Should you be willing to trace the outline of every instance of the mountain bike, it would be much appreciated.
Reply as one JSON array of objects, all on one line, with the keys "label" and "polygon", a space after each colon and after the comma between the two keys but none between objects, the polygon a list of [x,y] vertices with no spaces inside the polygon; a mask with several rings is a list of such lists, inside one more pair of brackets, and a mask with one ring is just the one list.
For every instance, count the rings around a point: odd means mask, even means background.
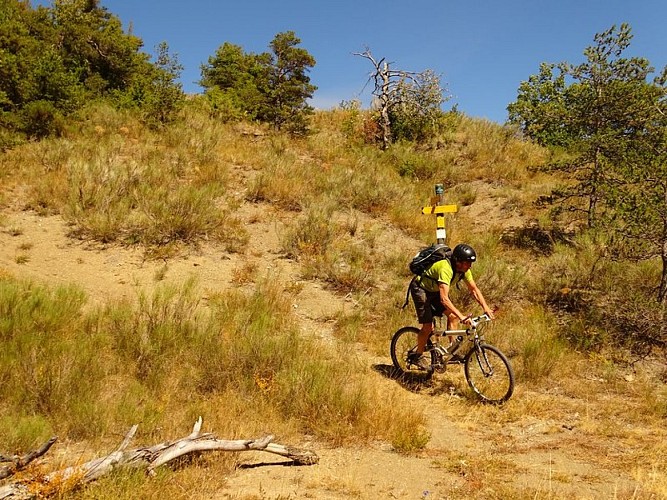
[{"label": "mountain bike", "polygon": [[[506,356],[496,347],[484,342],[483,324],[492,320],[486,313],[470,319],[470,325],[465,329],[443,330],[437,331],[436,326],[437,318],[434,317],[434,329],[426,344],[425,355],[430,354],[432,371],[444,372],[448,365],[463,364],[465,377],[469,387],[486,403],[499,404],[505,402],[512,396],[515,384],[514,372]],[[390,351],[393,365],[404,374],[424,369],[410,363],[409,355],[415,351],[420,330],[412,326],[407,326],[398,330],[392,337]],[[441,345],[439,339],[445,336],[456,336],[456,340],[448,347]]]}]

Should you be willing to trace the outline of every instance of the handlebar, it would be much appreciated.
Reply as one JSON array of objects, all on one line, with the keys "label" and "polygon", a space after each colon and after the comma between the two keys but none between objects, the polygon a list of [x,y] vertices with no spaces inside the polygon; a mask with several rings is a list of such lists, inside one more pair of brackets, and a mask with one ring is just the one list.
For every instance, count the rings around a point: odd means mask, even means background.
[{"label": "handlebar", "polygon": [[487,313],[484,313],[480,315],[479,316],[470,318],[470,326],[475,327],[480,323],[491,321],[491,319]]}]

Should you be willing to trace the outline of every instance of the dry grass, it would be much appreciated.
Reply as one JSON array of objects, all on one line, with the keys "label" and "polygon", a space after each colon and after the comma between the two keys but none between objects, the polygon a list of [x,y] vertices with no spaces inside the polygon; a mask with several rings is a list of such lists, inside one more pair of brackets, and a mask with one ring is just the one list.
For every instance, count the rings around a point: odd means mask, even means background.
[{"label": "dry grass", "polygon": [[[437,466],[462,476],[455,498],[466,498],[485,485],[496,484],[492,498],[554,497],[564,495],[580,497],[575,485],[585,479],[589,485],[599,485],[598,493],[592,497],[607,496],[610,484],[616,483],[620,497],[647,498],[662,497],[665,486],[665,431],[661,424],[662,419],[651,403],[647,404],[637,392],[662,390],[651,377],[627,382],[624,377],[613,380],[611,389],[599,376],[602,368],[594,363],[581,361],[575,355],[563,360],[562,365],[571,367],[553,375],[548,390],[537,384],[520,384],[514,397],[504,407],[480,406],[472,407],[469,401],[451,400],[449,408],[462,420],[462,425],[484,442],[484,452],[475,447],[468,452],[449,453],[435,461]],[[586,372],[580,371],[582,362],[585,366]],[[578,373],[586,373],[585,379]]]},{"label": "dry grass", "polygon": [[[177,287],[168,284],[158,287],[152,296],[141,295],[137,307],[127,303],[111,304],[88,315],[81,313],[86,300],[77,288],[48,289],[5,279],[1,286],[4,322],[0,331],[5,347],[2,356],[3,403],[2,414],[22,422],[21,412],[39,414],[72,437],[92,438],[103,429],[112,429],[129,422],[143,422],[143,432],[176,434],[189,427],[199,414],[217,414],[207,423],[221,432],[253,434],[268,426],[278,433],[298,430],[335,443],[379,438],[411,440],[402,423],[408,420],[418,422],[420,417],[390,398],[378,407],[378,388],[366,383],[367,370],[337,353],[328,353],[293,332],[295,321],[279,287],[262,281],[250,297],[234,292],[211,297],[210,313],[199,309],[200,293],[191,281]],[[3,442],[12,447],[26,447],[43,436],[44,427],[26,426],[24,435],[3,436]],[[183,405],[177,394],[190,394],[191,403]],[[218,401],[224,401],[225,415],[214,410]],[[247,397],[253,400],[252,408],[247,407]]]}]

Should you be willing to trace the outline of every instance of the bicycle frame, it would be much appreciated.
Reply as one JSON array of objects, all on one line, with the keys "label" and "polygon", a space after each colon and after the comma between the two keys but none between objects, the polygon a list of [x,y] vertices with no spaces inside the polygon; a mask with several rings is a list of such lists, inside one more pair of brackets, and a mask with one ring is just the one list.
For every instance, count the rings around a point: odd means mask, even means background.
[{"label": "bicycle frame", "polygon": [[[441,371],[447,363],[460,363],[461,360],[453,361],[454,354],[447,351],[445,347],[440,344],[437,339],[434,342],[433,337],[448,336],[463,336],[464,338],[461,343],[468,341],[473,344],[473,348],[477,348],[484,339],[478,332],[478,325],[492,320],[486,313],[470,318],[470,324],[466,329],[437,330],[437,318],[434,318],[434,327],[433,332],[429,338],[427,345],[427,351],[435,351],[439,363],[433,367]],[[489,365],[488,360],[484,359],[488,369],[480,366],[480,369],[485,373],[493,374],[492,368]]]},{"label": "bicycle frame", "polygon": [[470,318],[470,327],[463,329],[444,330],[438,331],[436,323],[437,319],[433,319],[434,327],[431,336],[439,335],[456,336],[462,335],[471,340],[478,336],[477,333],[477,328],[480,324],[491,321],[491,319],[485,312],[484,314]]}]

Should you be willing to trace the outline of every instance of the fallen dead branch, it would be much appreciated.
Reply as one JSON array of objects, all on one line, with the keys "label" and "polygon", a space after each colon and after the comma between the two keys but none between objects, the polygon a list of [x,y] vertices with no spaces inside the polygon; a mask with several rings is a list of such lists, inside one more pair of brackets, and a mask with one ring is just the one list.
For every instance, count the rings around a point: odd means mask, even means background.
[{"label": "fallen dead branch", "polygon": [[[67,491],[95,480],[115,469],[122,467],[145,468],[148,474],[153,474],[155,469],[185,455],[210,451],[262,451],[279,455],[293,460],[296,465],[314,465],[320,459],[314,452],[285,446],[272,442],[274,437],[270,435],[259,439],[239,440],[220,440],[210,433],[201,433],[202,417],[195,424],[191,434],[179,440],[158,444],[148,448],[127,449],[139,426],[134,425],[126,435],[123,441],[115,451],[107,455],[76,466],[68,467],[39,478],[23,479],[0,487],[0,500],[9,499],[24,499],[41,498],[53,493]],[[39,450],[25,456],[39,453],[31,461],[47,452],[55,440],[54,437]]]},{"label": "fallen dead branch", "polygon": [[10,457],[8,456],[0,455],[0,463],[9,463],[11,464],[0,467],[0,480],[4,479],[12,475],[26,467],[29,463],[45,454],[56,441],[58,437],[52,437],[38,449],[30,452],[22,457],[15,455]]}]

